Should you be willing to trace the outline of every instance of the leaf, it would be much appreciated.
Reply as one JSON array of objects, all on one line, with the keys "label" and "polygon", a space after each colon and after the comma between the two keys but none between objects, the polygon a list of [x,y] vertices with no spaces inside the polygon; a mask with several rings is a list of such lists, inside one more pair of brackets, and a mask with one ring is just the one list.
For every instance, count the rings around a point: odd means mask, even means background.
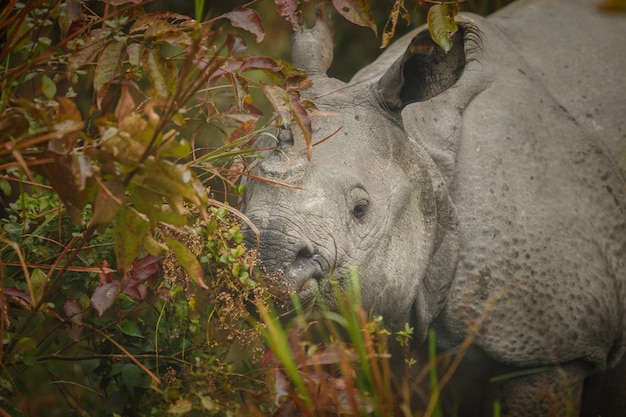
[{"label": "leaf", "polygon": [[121,332],[129,336],[143,338],[143,336],[140,331],[138,326],[137,323],[132,320],[128,319],[126,319],[121,321],[121,322],[118,326]]},{"label": "leaf", "polygon": [[101,52],[104,47],[107,37],[110,33],[110,29],[95,29],[88,32],[83,36],[68,43],[68,47],[72,52],[68,58],[68,63],[67,67],[69,75],[84,66],[92,63],[97,54]]},{"label": "leaf", "polygon": [[75,167],[75,158],[71,155],[60,155],[50,152],[40,154],[37,158],[47,162],[39,164],[33,166],[33,169],[45,177],[63,202],[68,212],[73,223],[79,224],[82,220],[82,211],[86,202],[87,195],[89,190],[80,187],[76,180],[80,183],[80,178],[76,178],[76,170],[80,171],[80,167]]},{"label": "leaf", "polygon": [[263,83],[262,88],[265,95],[274,109],[280,117],[279,124],[288,124],[291,118],[291,110],[290,101],[287,92],[277,85]]},{"label": "leaf", "polygon": [[154,91],[158,97],[167,99],[171,93],[173,95],[177,87],[178,77],[178,71],[176,66],[171,61],[167,61],[158,47],[154,49],[150,48],[144,48],[142,52],[141,61],[143,67]]},{"label": "leaf", "polygon": [[172,250],[178,262],[185,270],[187,272],[194,283],[204,289],[208,289],[204,281],[202,267],[196,256],[182,243],[175,239],[168,237],[163,238]]},{"label": "leaf", "polygon": [[160,271],[160,257],[151,255],[147,255],[134,262],[131,266],[130,273],[133,280],[142,281],[147,279],[151,277]]},{"label": "leaf", "polygon": [[239,69],[241,72],[249,70],[262,70],[270,72],[278,72],[282,70],[283,66],[281,62],[272,58],[263,56],[248,56],[241,65]]},{"label": "leaf", "polygon": [[333,4],[336,10],[345,18],[349,21],[360,26],[367,27],[373,30],[377,36],[377,28],[375,20],[371,10],[366,0],[332,0]]},{"label": "leaf", "polygon": [[389,15],[386,23],[384,27],[381,44],[380,48],[385,48],[390,42],[393,37],[394,37],[399,17],[401,11],[403,12],[402,16],[406,21],[409,26],[411,22],[410,17],[404,5],[404,0],[396,0],[392,9]]},{"label": "leaf", "polygon": [[292,116],[295,121],[300,128],[304,136],[305,142],[307,145],[307,156],[309,160],[311,159],[312,145],[312,127],[310,118],[301,101],[292,93],[288,93],[289,102],[292,110]]},{"label": "leaf", "polygon": [[119,211],[124,201],[125,195],[125,191],[124,184],[120,181],[116,180],[112,180],[101,184],[96,197],[93,215],[90,221],[90,225],[93,226],[108,225],[115,217]]},{"label": "leaf", "polygon": [[109,4],[115,6],[122,5],[128,3],[138,4],[142,2],[144,0],[99,0],[102,1],[104,3]]},{"label": "leaf", "polygon": [[279,15],[283,17],[286,21],[290,23],[294,31],[300,31],[302,24],[302,16],[301,11],[298,10],[298,2],[295,0],[274,0]]},{"label": "leaf", "polygon": [[457,32],[458,27],[454,19],[457,9],[449,7],[446,3],[440,5],[436,4],[429,9],[427,19],[428,26],[431,37],[446,53],[452,48],[452,37]]},{"label": "leaf", "polygon": [[265,34],[264,28],[261,19],[256,11],[245,7],[234,7],[232,11],[224,14],[223,17],[229,19],[232,25],[245,30],[253,34],[257,43],[261,42],[264,38]]},{"label": "leaf", "polygon": [[144,169],[140,176],[137,176],[140,185],[165,198],[176,213],[187,213],[187,210],[183,203],[185,199],[196,206],[201,206],[206,202],[207,198],[204,188],[186,165],[176,165],[164,160],[157,161],[149,157],[144,164]]},{"label": "leaf", "polygon": [[94,73],[93,83],[95,92],[97,93],[99,99],[97,104],[99,109],[101,108],[101,102],[106,92],[106,88],[102,91],[119,73],[120,67],[120,60],[124,43],[120,41],[111,41],[104,49],[98,59]]},{"label": "leaf", "polygon": [[124,206],[119,212],[113,232],[114,236],[114,248],[118,263],[122,270],[126,271],[139,254],[141,249],[150,224],[147,218],[142,214],[130,207]]},{"label": "leaf", "polygon": [[[190,34],[184,30],[179,26],[162,19],[153,19],[147,27],[145,31],[144,37],[152,41],[153,44],[164,43],[174,46],[178,46],[184,48],[191,46],[193,44],[193,40]],[[188,19],[190,18],[180,15],[176,15],[182,18]]]},{"label": "leaf", "polygon": [[136,105],[134,100],[130,92],[128,83],[122,83],[121,88],[120,97],[117,105],[115,111],[115,115],[119,121],[124,118],[128,115],[135,109]]},{"label": "leaf", "polygon": [[135,388],[147,388],[148,383],[146,383],[146,373],[138,366],[134,364],[128,363],[122,367],[121,373],[122,381],[124,385],[129,392],[134,392]]},{"label": "leaf", "polygon": [[99,317],[102,317],[107,310],[111,307],[121,290],[121,283],[118,281],[114,281],[97,287],[94,291],[90,300],[92,305],[98,313]]},{"label": "leaf", "polygon": [[45,74],[42,75],[41,84],[42,92],[46,98],[51,99],[55,96],[57,92],[57,88],[55,83],[54,83],[50,77]]},{"label": "leaf", "polygon": [[71,326],[68,330],[68,333],[71,339],[75,341],[80,341],[83,329],[82,318],[82,305],[77,301],[73,299],[69,299],[65,301],[63,306],[63,310],[65,314],[70,320]]},{"label": "leaf", "polygon": [[175,414],[185,414],[193,409],[193,405],[192,404],[189,400],[183,399],[178,399],[174,404],[169,407],[168,412],[168,413]]}]

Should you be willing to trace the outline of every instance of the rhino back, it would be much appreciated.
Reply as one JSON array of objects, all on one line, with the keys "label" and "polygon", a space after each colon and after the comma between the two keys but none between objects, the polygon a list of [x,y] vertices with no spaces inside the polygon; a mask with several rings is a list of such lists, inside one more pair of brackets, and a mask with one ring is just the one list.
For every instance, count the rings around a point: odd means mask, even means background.
[{"label": "rhino back", "polygon": [[626,50],[624,46],[624,35],[626,31],[626,19],[623,14],[598,11],[597,3],[586,0],[555,1],[527,0],[517,2],[490,17],[488,21],[497,25],[550,94],[575,118],[578,123],[596,136],[610,158],[620,163],[622,172],[626,172],[626,114],[626,77],[623,72],[626,67]]},{"label": "rhino back", "polygon": [[[585,0],[568,1],[520,1],[489,18],[465,16],[482,31],[480,50],[475,50],[463,76],[453,88],[427,102],[411,104],[402,113],[405,129],[416,146],[426,148],[446,180],[459,214],[462,245],[458,269],[445,308],[435,325],[442,348],[460,343],[473,323],[481,323],[475,342],[492,358],[512,366],[529,366],[583,359],[600,368],[619,360],[626,338],[626,183],[618,165],[624,142],[626,77],[619,76],[626,64],[626,56],[618,52],[626,23],[617,17],[599,16]],[[374,63],[357,74],[352,83],[376,78],[408,40],[402,39]]]},{"label": "rhino back", "polygon": [[[420,112],[445,120],[439,127],[431,128],[434,136],[415,133],[417,144],[424,143],[449,178],[450,189],[459,213],[462,244],[461,256],[446,308],[437,324],[442,344],[451,346],[459,343],[472,323],[481,322],[475,342],[494,359],[510,365],[529,366],[583,359],[602,369],[622,357],[626,336],[626,247],[625,182],[609,149],[618,141],[607,140],[562,104],[565,96],[559,97],[546,84],[549,80],[539,66],[541,62],[529,63],[508,38],[523,35],[505,33],[501,27],[479,19],[478,24],[483,32],[483,49],[476,65],[468,67],[467,86],[462,78],[456,89],[432,102],[433,108],[420,108]],[[425,130],[424,119],[414,113],[405,116],[408,130]],[[621,123],[617,115],[607,112],[596,120],[607,120],[606,130]],[[583,95],[588,86],[582,83],[573,88]],[[621,106],[619,102],[602,104],[608,108]]]}]

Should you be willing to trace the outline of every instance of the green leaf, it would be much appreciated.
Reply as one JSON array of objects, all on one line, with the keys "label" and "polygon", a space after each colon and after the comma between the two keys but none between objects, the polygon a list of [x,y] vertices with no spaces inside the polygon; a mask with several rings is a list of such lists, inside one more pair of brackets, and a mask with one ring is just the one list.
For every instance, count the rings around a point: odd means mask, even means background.
[{"label": "green leaf", "polygon": [[452,47],[452,37],[457,32],[458,27],[454,19],[456,12],[456,8],[452,8],[446,4],[438,4],[431,7],[428,12],[427,21],[430,34],[432,39],[447,53]]},{"label": "green leaf", "polygon": [[184,399],[180,399],[168,408],[168,413],[175,414],[185,414],[193,409],[192,403],[188,400]]},{"label": "green leaf", "polygon": [[144,373],[138,366],[129,363],[124,365],[121,372],[122,380],[124,384],[128,391],[132,393],[135,388],[142,388],[144,385]]},{"label": "green leaf", "polygon": [[45,75],[42,75],[41,85],[42,91],[44,95],[46,98],[51,99],[55,96],[57,92],[57,88],[56,85],[50,77],[44,74]]},{"label": "green leaf", "polygon": [[138,184],[165,198],[168,202],[174,212],[181,214],[186,214],[187,210],[184,205],[184,199],[199,207],[203,205],[207,200],[206,193],[202,185],[196,178],[191,171],[186,165],[176,165],[164,160],[156,160],[152,158],[148,158],[144,165],[144,169],[141,175],[136,177]]},{"label": "green leaf", "polygon": [[143,336],[139,329],[138,325],[133,321],[129,319],[125,319],[127,320],[123,320],[119,325],[119,328],[121,332],[129,336],[143,338]]},{"label": "green leaf", "polygon": [[120,210],[113,232],[115,245],[114,247],[119,266],[124,270],[128,269],[132,263],[138,256],[143,246],[144,240],[150,224],[146,217],[132,208],[125,206]]},{"label": "green leaf", "polygon": [[177,240],[169,237],[163,237],[172,250],[178,262],[185,270],[197,285],[204,289],[208,289],[204,281],[202,267],[196,256],[184,244]]},{"label": "green leaf", "polygon": [[344,18],[357,25],[371,28],[377,36],[377,26],[372,12],[366,0],[333,0],[333,4],[335,8]]}]

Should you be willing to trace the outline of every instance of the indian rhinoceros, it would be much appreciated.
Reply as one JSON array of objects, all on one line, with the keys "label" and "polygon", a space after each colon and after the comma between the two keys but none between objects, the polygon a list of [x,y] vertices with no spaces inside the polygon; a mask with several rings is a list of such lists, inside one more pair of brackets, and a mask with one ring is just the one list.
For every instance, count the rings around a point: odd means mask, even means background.
[{"label": "indian rhinoceros", "polygon": [[485,19],[474,15],[460,15],[461,28],[445,54],[422,28],[400,40],[347,84],[330,78],[325,73],[333,57],[329,29],[321,23],[294,38],[293,63],[309,72],[313,85],[306,93],[315,104],[311,158],[299,127],[282,126],[273,143],[266,136],[259,147],[275,146],[251,170],[243,210],[259,232],[247,234],[250,245],[260,244],[259,256],[266,271],[276,278],[274,291],[297,294],[306,307],[317,298],[334,305],[329,276],[341,281],[352,267],[357,267],[364,307],[396,331],[408,323],[414,328],[414,348],[418,355],[429,330],[434,330],[439,352],[454,352],[466,340],[471,341],[462,362],[442,393],[442,402],[462,416],[492,416],[494,400],[500,402],[502,416],[626,416],[626,367],[622,358],[626,349],[626,181],[623,169],[626,144],[626,16],[601,14],[588,0],[520,1]]}]

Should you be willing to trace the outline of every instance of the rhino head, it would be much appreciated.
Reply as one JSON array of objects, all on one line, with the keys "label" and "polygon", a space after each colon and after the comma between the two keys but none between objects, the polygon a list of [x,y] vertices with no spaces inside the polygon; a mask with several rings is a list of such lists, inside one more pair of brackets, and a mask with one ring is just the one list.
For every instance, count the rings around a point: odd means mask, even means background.
[{"label": "rhino head", "polygon": [[258,230],[258,234],[249,230],[246,243],[253,248],[258,245],[261,265],[272,278],[271,289],[286,298],[296,293],[305,307],[320,299],[332,309],[335,301],[330,280],[342,283],[354,266],[358,270],[363,305],[366,310],[383,317],[388,326],[396,328],[409,321],[416,329],[415,338],[424,339],[429,324],[441,309],[456,266],[458,249],[457,216],[445,183],[434,162],[425,150],[411,141],[403,129],[400,111],[410,103],[428,100],[451,87],[460,76],[466,64],[464,27],[455,35],[453,49],[446,53],[435,44],[426,30],[418,34],[400,58],[376,81],[347,84],[328,77],[325,73],[332,59],[332,43],[329,28],[319,18],[314,28],[296,35],[293,44],[293,63],[309,73],[314,86],[305,93],[318,109],[311,115],[314,145],[311,158],[307,158],[307,148],[300,128],[285,125],[272,137],[259,138],[259,147],[272,147],[251,170],[243,211]]}]

